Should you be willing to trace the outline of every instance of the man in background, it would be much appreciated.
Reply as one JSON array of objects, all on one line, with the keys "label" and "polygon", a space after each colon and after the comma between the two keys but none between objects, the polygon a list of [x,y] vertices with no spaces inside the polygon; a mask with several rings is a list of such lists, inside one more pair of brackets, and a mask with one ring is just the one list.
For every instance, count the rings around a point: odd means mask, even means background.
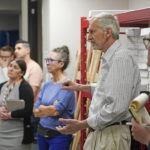
[{"label": "man in background", "polygon": [[[132,120],[132,134],[135,140],[139,141],[139,142],[148,146],[148,150],[150,150],[150,126],[142,125],[138,124],[133,118]],[[147,64],[150,68],[150,33],[148,34],[143,38],[143,42],[145,46],[145,47],[148,51]],[[144,118],[144,115],[143,117],[143,124],[147,124],[147,122]]]},{"label": "man in background", "polygon": [[8,74],[7,76],[8,69],[7,68],[10,61],[14,59],[14,53],[13,49],[9,46],[4,46],[0,48],[0,83],[4,82],[8,80]]},{"label": "man in background", "polygon": [[[17,58],[21,58],[25,60],[27,66],[26,75],[25,73],[24,77],[28,82],[31,86],[33,90],[34,96],[34,105],[36,101],[37,100],[41,85],[42,84],[43,74],[42,70],[39,64],[32,59],[31,60],[30,54],[31,50],[29,42],[22,40],[18,40],[17,42],[16,40],[15,47],[15,55]],[[37,127],[39,120],[39,118],[35,118],[34,115],[32,115],[31,120],[32,124],[34,128],[34,139],[36,142],[36,137]]]},{"label": "man in background", "polygon": [[36,102],[38,94],[40,90],[41,85],[43,76],[41,67],[40,66],[38,63],[31,59],[30,54],[31,48],[30,50],[30,45],[27,41],[19,40],[15,43],[15,55],[17,58],[21,58],[24,59],[27,65],[27,70],[25,75],[24,78],[28,81],[32,88],[34,93],[34,103]]},{"label": "man in background", "polygon": [[150,150],[150,126],[146,126],[147,122],[143,117],[143,124],[145,125],[141,125],[138,123],[133,119],[132,120],[132,130],[131,128],[132,134],[135,140],[140,142],[141,143],[146,145],[147,147],[148,145],[148,150]]}]

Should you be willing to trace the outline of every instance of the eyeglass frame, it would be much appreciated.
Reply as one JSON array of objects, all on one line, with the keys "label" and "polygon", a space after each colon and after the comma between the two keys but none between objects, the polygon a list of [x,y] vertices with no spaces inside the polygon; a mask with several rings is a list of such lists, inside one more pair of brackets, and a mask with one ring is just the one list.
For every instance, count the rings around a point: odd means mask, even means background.
[{"label": "eyeglass frame", "polygon": [[9,56],[0,56],[1,59],[8,59],[12,56],[11,55]]},{"label": "eyeglass frame", "polygon": [[57,62],[62,62],[62,60],[58,60],[50,58],[45,58],[46,64],[51,64],[56,61]]}]

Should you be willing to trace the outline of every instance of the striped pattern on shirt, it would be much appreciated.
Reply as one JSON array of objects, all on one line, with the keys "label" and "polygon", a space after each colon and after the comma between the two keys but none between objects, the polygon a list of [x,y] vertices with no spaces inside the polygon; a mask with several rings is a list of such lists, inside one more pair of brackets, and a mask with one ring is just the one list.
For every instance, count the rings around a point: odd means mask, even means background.
[{"label": "striped pattern on shirt", "polygon": [[120,43],[118,39],[103,55],[102,58],[102,65],[100,77],[96,87],[95,89],[93,85],[91,88],[93,92],[94,90],[92,101],[89,110],[89,116],[87,120],[89,126],[93,128],[94,129],[102,129],[107,126],[115,122],[118,122],[124,120],[129,120],[131,116],[130,115],[128,111],[130,101],[138,95],[140,91],[140,73],[137,65],[134,61],[132,57],[127,52],[127,51],[122,48]]}]

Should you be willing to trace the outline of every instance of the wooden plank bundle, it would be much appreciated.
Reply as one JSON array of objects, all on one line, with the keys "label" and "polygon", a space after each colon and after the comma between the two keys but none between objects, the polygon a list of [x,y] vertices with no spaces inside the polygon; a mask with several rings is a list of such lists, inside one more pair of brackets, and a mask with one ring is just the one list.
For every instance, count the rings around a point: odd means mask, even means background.
[{"label": "wooden plank bundle", "polygon": [[[87,76],[87,84],[88,84],[92,83],[97,82],[98,78],[99,78],[100,68],[101,56],[102,54],[100,50],[92,50],[92,49],[91,45],[90,48],[87,52],[86,66]],[[81,54],[81,50],[79,49],[77,53],[75,68],[72,81],[73,79],[74,83],[76,80],[81,80],[80,70]],[[80,131],[75,134],[74,133],[73,141],[70,147],[70,150],[80,150],[80,137],[81,139]],[[74,119],[81,120],[81,92],[79,92],[78,95],[77,100],[76,109],[74,117]],[[86,104],[85,103],[87,112],[84,113],[88,114],[88,109],[90,105],[90,99],[87,99]]]}]

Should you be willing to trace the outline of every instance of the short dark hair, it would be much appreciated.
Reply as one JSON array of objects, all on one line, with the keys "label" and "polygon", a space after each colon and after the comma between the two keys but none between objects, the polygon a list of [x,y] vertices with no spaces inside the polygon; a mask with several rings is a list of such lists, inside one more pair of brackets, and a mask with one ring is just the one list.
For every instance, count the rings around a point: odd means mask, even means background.
[{"label": "short dark hair", "polygon": [[[23,73],[24,76],[26,72],[27,67],[26,64],[26,63],[23,59],[19,58],[17,58],[11,61],[14,61],[18,64],[20,68]],[[22,78],[23,78],[23,77],[22,76]]]},{"label": "short dark hair", "polygon": [[22,47],[29,48],[30,48],[30,45],[28,41],[22,40],[17,40],[15,44],[15,45],[18,44],[22,44],[24,46]]},{"label": "short dark hair", "polygon": [[0,48],[0,51],[5,51],[6,53],[6,51],[11,53],[12,56],[14,53],[14,51],[12,47],[8,45],[6,46],[4,46]]}]

